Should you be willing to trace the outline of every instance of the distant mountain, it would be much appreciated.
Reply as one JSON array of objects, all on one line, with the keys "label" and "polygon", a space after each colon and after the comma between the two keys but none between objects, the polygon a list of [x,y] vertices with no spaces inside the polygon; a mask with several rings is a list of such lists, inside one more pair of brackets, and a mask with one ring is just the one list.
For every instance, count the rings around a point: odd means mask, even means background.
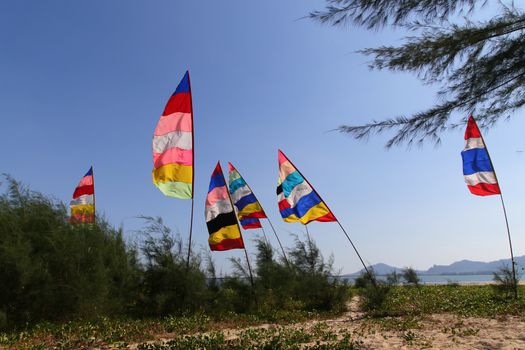
[{"label": "distant mountain", "polygon": [[[503,259],[495,261],[486,262],[463,260],[447,265],[434,265],[424,273],[428,274],[441,274],[439,275],[448,274],[490,274],[498,271],[501,267],[506,266],[511,267],[511,260],[510,259]],[[521,272],[525,266],[525,256],[522,256],[514,258],[517,265],[517,272]]]},{"label": "distant mountain", "polygon": [[[462,275],[469,274],[491,274],[498,271],[502,266],[511,266],[510,258],[508,259],[503,259],[495,261],[486,262],[463,260],[447,265],[435,265],[424,271],[417,271],[418,274],[425,275],[451,275],[458,274]],[[398,273],[402,272],[403,268],[392,266],[382,263],[371,265],[377,275],[385,275],[395,271]],[[525,256],[518,257],[514,257],[517,264],[517,271],[520,275],[525,272]],[[362,270],[346,275],[347,276],[359,275],[364,270]]]}]

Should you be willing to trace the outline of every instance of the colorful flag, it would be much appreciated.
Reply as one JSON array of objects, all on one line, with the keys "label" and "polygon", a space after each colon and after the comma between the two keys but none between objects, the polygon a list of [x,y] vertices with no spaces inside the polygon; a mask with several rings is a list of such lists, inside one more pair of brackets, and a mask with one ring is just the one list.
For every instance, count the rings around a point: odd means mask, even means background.
[{"label": "colorful flag", "polygon": [[228,163],[229,169],[229,189],[233,203],[237,209],[237,215],[240,221],[241,226],[245,229],[249,229],[262,228],[259,218],[267,218],[265,212],[250,188],[240,174],[231,163]]},{"label": "colorful flag", "polygon": [[461,153],[463,161],[463,172],[465,180],[470,191],[473,195],[485,196],[501,194],[497,179],[493,167],[491,160],[479,129],[472,115],[468,121],[467,128],[465,134],[465,148]]},{"label": "colorful flag", "polygon": [[167,196],[175,197],[183,199],[193,198],[193,124],[192,101],[189,72],[187,71],[173,94],[168,101],[157,125],[154,133],[153,142],[153,155],[154,169],[152,173],[154,183],[159,189],[163,193]]},{"label": "colorful flag", "polygon": [[229,193],[227,188],[225,179],[219,161],[212,175],[205,205],[205,217],[209,234],[209,243],[211,251],[222,251],[232,249],[243,249],[244,245],[240,230]]},{"label": "colorful flag", "polygon": [[279,173],[279,180],[277,189],[278,205],[282,218],[287,222],[299,222],[306,224],[312,221],[330,222],[337,220],[328,207],[309,183],[284,154],[281,150],[278,151]]},{"label": "colorful flag", "polygon": [[70,203],[71,217],[71,223],[91,223],[95,221],[95,209],[94,186],[93,168],[92,170],[92,166],[79,183],[74,192],[73,197]]}]

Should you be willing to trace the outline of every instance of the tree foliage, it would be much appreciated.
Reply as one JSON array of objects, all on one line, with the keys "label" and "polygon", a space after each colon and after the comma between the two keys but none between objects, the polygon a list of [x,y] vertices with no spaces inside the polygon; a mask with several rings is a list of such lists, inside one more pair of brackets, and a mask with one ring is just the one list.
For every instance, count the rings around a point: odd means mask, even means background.
[{"label": "tree foliage", "polygon": [[369,29],[378,30],[389,26],[402,28],[414,34],[405,38],[401,45],[362,49],[361,53],[371,57],[370,68],[414,73],[426,84],[437,84],[439,101],[436,105],[412,115],[392,116],[382,120],[376,120],[364,125],[344,125],[339,127],[340,131],[349,134],[357,139],[365,139],[374,134],[392,130],[395,135],[387,142],[386,147],[403,144],[423,143],[428,138],[439,144],[441,132],[464,124],[470,114],[474,114],[482,127],[490,127],[500,120],[509,118],[513,112],[525,105],[525,13],[514,6],[513,2],[498,1],[498,12],[489,20],[472,20],[480,9],[487,4],[487,0],[398,0],[326,0],[328,6],[323,10],[310,13],[311,18],[326,24],[341,25],[348,23]]}]

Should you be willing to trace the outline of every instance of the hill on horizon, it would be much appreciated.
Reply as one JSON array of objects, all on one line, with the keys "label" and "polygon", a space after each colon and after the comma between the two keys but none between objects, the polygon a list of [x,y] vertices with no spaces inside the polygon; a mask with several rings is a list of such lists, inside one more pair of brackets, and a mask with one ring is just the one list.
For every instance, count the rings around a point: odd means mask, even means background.
[{"label": "hill on horizon", "polygon": [[[511,265],[511,259],[509,258],[489,262],[475,261],[465,259],[460,261],[456,261],[449,265],[434,265],[427,270],[417,270],[417,273],[421,275],[451,275],[458,274],[462,275],[471,274],[491,274],[498,271],[502,267]],[[383,263],[378,263],[371,266],[378,275],[385,275],[395,271],[398,273],[402,272],[404,268],[400,268]],[[520,275],[525,271],[525,256],[514,257],[517,265],[517,274]],[[352,276],[362,274],[363,269],[350,274],[346,274],[343,276]]]}]

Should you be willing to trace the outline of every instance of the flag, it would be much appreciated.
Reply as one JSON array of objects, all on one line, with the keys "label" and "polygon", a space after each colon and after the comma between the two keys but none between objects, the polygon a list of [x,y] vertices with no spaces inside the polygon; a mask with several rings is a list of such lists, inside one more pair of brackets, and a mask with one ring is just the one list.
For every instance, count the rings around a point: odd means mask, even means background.
[{"label": "flag", "polygon": [[494,171],[493,166],[484,142],[482,136],[474,118],[471,116],[468,121],[467,128],[465,134],[465,148],[461,153],[463,161],[463,172],[465,180],[469,189],[472,194],[480,196],[485,196],[501,194],[497,179]]},{"label": "flag", "polygon": [[152,147],[154,167],[152,174],[154,183],[162,193],[168,196],[184,199],[193,198],[193,122],[192,101],[189,72],[187,71],[173,94],[167,103],[154,132],[153,143]]},{"label": "flag", "polygon": [[205,204],[205,217],[209,234],[208,242],[212,251],[222,251],[232,249],[243,249],[244,245],[240,230],[221,167],[219,161],[216,167],[213,171]]},{"label": "flag", "polygon": [[267,218],[265,212],[250,188],[240,174],[231,163],[228,163],[229,169],[229,191],[234,204],[237,209],[237,215],[240,221],[241,226],[245,229],[249,229],[262,228],[259,218]]},{"label": "flag", "polygon": [[94,187],[93,169],[92,166],[79,183],[74,192],[73,197],[70,203],[71,217],[71,223],[91,223],[95,221],[95,210]]},{"label": "flag", "polygon": [[299,222],[306,224],[312,221],[329,222],[337,220],[328,207],[309,183],[284,154],[280,149],[278,152],[279,174],[279,178],[277,190],[278,204],[281,216],[287,222]]}]

